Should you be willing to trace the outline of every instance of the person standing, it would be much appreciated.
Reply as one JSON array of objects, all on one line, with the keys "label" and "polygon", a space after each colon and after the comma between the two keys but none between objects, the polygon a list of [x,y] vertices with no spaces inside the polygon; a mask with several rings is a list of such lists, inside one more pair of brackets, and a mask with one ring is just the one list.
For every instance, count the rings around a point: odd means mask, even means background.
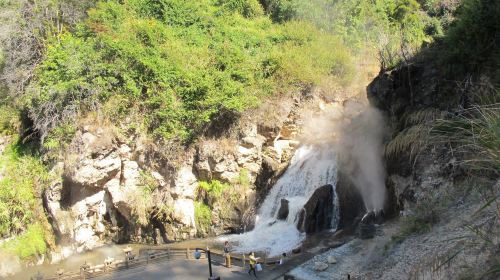
[{"label": "person standing", "polygon": [[251,252],[249,256],[249,263],[250,267],[248,273],[249,275],[251,275],[250,273],[253,271],[255,278],[257,278],[256,271],[256,267],[257,259],[259,259],[255,257],[254,252]]},{"label": "person standing", "polygon": [[224,248],[225,266],[228,268],[232,267],[231,266],[230,247],[229,242],[227,241],[225,241]]},{"label": "person standing", "polygon": [[284,264],[284,261],[286,257],[286,253],[282,253],[282,255],[280,259],[279,258],[279,263],[277,264],[282,265]]}]

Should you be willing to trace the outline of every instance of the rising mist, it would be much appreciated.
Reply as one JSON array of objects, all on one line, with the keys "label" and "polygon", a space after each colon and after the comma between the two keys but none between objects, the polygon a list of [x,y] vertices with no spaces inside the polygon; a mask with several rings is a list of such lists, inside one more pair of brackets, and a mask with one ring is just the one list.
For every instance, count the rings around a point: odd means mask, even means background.
[{"label": "rising mist", "polygon": [[361,195],[367,211],[383,209],[386,199],[385,172],[383,158],[383,139],[387,132],[384,118],[380,111],[367,105],[353,101],[346,101],[343,106],[337,105],[318,116],[311,117],[306,124],[303,142],[327,142],[334,146],[337,153],[339,168],[357,188]]}]

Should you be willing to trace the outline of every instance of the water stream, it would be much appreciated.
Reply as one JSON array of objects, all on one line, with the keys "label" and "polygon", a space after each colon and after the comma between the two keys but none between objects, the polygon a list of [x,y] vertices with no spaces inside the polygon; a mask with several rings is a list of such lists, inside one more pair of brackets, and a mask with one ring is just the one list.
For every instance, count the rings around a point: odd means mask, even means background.
[{"label": "water stream", "polygon": [[[305,238],[305,233],[301,233],[297,228],[298,214],[315,190],[327,184],[335,187],[337,179],[337,170],[336,153],[331,145],[323,144],[319,145],[304,145],[297,149],[287,170],[272,188],[257,213],[255,227],[252,231],[242,234],[223,237],[234,243],[236,252],[260,251],[265,252],[270,256],[276,256],[290,251],[300,245]],[[278,220],[277,215],[282,198],[289,200],[289,213],[286,221]],[[332,224],[335,228],[339,219],[338,199],[334,191],[334,212]]]}]

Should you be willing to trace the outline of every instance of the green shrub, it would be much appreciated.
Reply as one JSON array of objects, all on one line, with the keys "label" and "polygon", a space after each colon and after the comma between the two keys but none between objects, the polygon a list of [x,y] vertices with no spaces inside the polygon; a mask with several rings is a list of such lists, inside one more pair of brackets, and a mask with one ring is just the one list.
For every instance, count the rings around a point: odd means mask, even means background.
[{"label": "green shrub", "polygon": [[207,192],[208,195],[212,197],[217,199],[220,198],[225,190],[231,187],[229,184],[221,182],[217,180],[213,180],[209,182],[201,181],[199,183],[199,188]]},{"label": "green shrub", "polygon": [[47,250],[47,245],[45,239],[46,239],[43,227],[39,223],[35,223],[28,226],[27,230],[22,234],[7,242],[1,245],[6,251],[16,255],[23,259],[27,259],[32,257],[36,255],[40,255],[44,254]]},{"label": "green shrub", "polygon": [[[18,132],[20,124],[19,117],[20,113],[15,105],[15,100],[8,95],[8,88],[4,87],[2,83],[0,83],[0,135],[12,135]],[[0,48],[0,71],[2,71],[2,54]]]},{"label": "green shrub", "polygon": [[195,221],[198,232],[202,233],[208,233],[210,229],[210,227],[212,223],[212,211],[209,206],[205,204],[202,202],[195,201],[194,203],[194,207]]},{"label": "green shrub", "polygon": [[[443,16],[426,7],[422,8],[416,0],[376,0],[372,1],[360,0],[342,0],[338,1],[320,0],[305,1],[301,0],[263,0],[262,2],[266,10],[275,21],[280,22],[298,19],[312,23],[319,29],[335,35],[342,39],[344,43],[353,54],[360,55],[365,52],[370,52],[374,55],[378,52],[386,67],[395,66],[403,57],[403,52],[408,57],[417,51],[422,44],[431,40],[430,35],[440,35],[441,29],[441,22],[439,17]],[[430,16],[436,17],[437,21]]]},{"label": "green shrub", "polygon": [[0,135],[12,135],[16,133],[18,129],[19,125],[19,120],[18,116],[19,112],[14,108],[11,107],[13,106],[0,106]]},{"label": "green shrub", "polygon": [[249,18],[263,15],[263,10],[258,0],[217,0],[217,4],[230,11],[237,12],[244,16]]},{"label": "green shrub", "polygon": [[22,233],[30,224],[44,216],[40,201],[36,198],[40,196],[42,191],[49,179],[49,175],[45,167],[37,157],[33,156],[19,143],[15,143],[8,146],[0,157],[0,168],[3,176],[0,180],[0,236],[8,236]]},{"label": "green shrub", "polygon": [[443,64],[447,69],[450,74],[461,77],[467,74],[477,74],[483,72],[489,73],[497,84],[500,80],[500,71],[497,66],[500,65],[500,41],[498,20],[500,8],[500,3],[495,0],[463,0],[457,10],[455,16],[456,20],[452,22],[444,40],[445,44],[445,48],[442,59]]}]

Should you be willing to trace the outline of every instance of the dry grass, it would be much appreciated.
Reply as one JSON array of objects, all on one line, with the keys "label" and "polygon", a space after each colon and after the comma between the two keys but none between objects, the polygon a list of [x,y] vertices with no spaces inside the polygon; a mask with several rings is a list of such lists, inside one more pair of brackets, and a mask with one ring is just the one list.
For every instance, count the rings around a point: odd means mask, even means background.
[{"label": "dry grass", "polygon": [[424,124],[418,124],[420,125],[415,125],[407,129],[400,133],[386,145],[385,150],[385,158],[395,158],[403,154],[409,154],[411,161],[415,161],[426,146],[428,142],[429,127]]},{"label": "dry grass", "polygon": [[403,123],[404,123],[406,127],[419,124],[423,124],[431,122],[441,117],[441,111],[435,108],[428,108],[424,109],[411,112],[405,113],[402,118]]},{"label": "dry grass", "polygon": [[461,163],[471,171],[479,175],[483,175],[496,176],[500,175],[500,103],[485,105],[477,105],[473,106],[469,109],[461,111],[457,115],[447,119],[438,120],[431,130],[432,138],[433,142],[449,143],[453,145],[455,155],[461,159]]}]

